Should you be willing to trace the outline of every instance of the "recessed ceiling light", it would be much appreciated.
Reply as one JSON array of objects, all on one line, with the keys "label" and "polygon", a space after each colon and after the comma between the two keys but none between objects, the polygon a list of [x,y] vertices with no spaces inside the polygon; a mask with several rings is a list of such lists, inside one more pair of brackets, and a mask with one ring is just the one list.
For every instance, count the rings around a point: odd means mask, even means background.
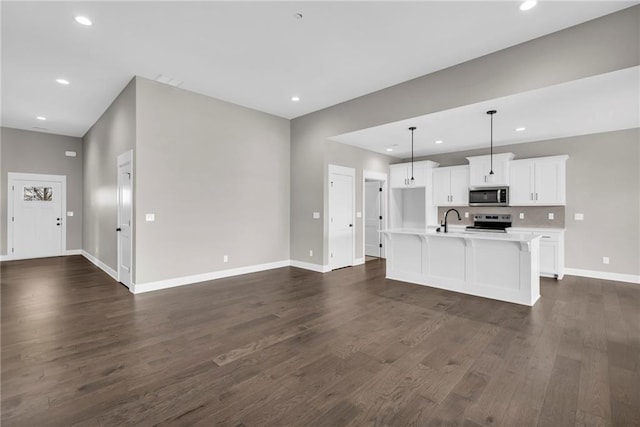
[{"label": "recessed ceiling light", "polygon": [[436,140],[435,143],[437,144],[441,144],[445,141],[441,140]]},{"label": "recessed ceiling light", "polygon": [[393,148],[387,148],[386,151],[388,152],[392,152],[393,150]]},{"label": "recessed ceiling light", "polygon": [[43,121],[47,120],[47,118],[43,116],[37,116],[36,119]]},{"label": "recessed ceiling light", "polygon": [[92,21],[88,18],[83,16],[75,16],[74,18],[76,22],[82,25],[86,26],[90,26],[92,25]]},{"label": "recessed ceiling light", "polygon": [[537,2],[536,0],[525,0],[520,6],[520,10],[525,11],[529,10],[536,6]]},{"label": "recessed ceiling light", "polygon": [[521,132],[525,130],[527,129],[524,127],[519,127],[514,129],[516,130],[514,131]]},{"label": "recessed ceiling light", "polygon": [[291,101],[296,102],[300,101],[300,97],[296,96],[292,96],[291,99]]},{"label": "recessed ceiling light", "polygon": [[62,78],[58,78],[57,80],[56,78],[56,82],[62,85],[68,85],[71,83],[67,80]]}]

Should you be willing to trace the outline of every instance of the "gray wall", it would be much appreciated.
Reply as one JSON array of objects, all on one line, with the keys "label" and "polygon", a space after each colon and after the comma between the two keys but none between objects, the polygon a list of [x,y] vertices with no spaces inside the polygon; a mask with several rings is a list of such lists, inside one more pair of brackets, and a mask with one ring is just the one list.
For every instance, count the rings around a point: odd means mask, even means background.
[{"label": "gray wall", "polygon": [[[318,160],[325,157],[327,139],[338,134],[456,107],[638,65],[640,53],[638,34],[640,22],[640,6],[631,8],[434,73],[316,112],[291,120],[291,135],[292,182],[291,191],[291,259],[307,262],[309,246],[326,248],[328,243],[323,222],[312,220],[311,213],[326,201],[324,187],[326,165]],[[327,264],[327,251],[323,250],[322,264]]]},{"label": "gray wall", "polygon": [[[366,150],[332,141],[327,141],[325,149],[325,169],[324,190],[325,200],[328,200],[329,194],[328,164],[354,168],[356,172],[355,181],[355,193],[356,203],[355,210],[364,216],[362,200],[363,198],[363,170],[374,172],[389,174],[388,167],[394,158],[376,153]],[[362,243],[363,235],[363,218],[356,218],[354,226],[355,226],[356,249],[355,258],[364,258]],[[322,251],[318,248],[309,247],[308,249],[314,249],[314,257],[308,257],[307,261],[316,264],[320,264]],[[326,204],[324,215],[324,229],[328,232],[329,226],[328,219],[329,215],[328,208]],[[326,259],[328,259],[328,245],[324,248]],[[328,242],[328,234],[325,238]]]},{"label": "gray wall", "polygon": [[[117,221],[117,156],[125,152],[134,149],[136,137],[136,104],[135,93],[136,83],[134,78],[123,90],[105,112],[83,137],[85,151],[84,156],[84,210],[83,233],[83,249],[113,269],[117,271],[117,235],[115,230]],[[134,174],[136,160],[134,150]]]},{"label": "gray wall", "polygon": [[[184,276],[289,259],[290,134],[288,120],[145,79],[137,78],[137,98],[136,223],[136,267],[135,280],[138,284]],[[155,213],[155,222],[145,222],[145,213]],[[223,263],[224,254],[229,255],[229,263]]]},{"label": "gray wall", "polygon": [[[620,131],[497,147],[495,153],[513,152],[518,159],[568,154],[566,179],[567,202],[565,210],[565,267],[628,274],[640,275],[640,128]],[[438,162],[443,166],[469,164],[464,157],[488,154],[488,149],[481,149],[420,158]],[[504,212],[526,212],[533,209],[545,212],[544,208],[503,208]],[[552,227],[559,226],[560,218],[555,221],[538,220],[540,226]],[[584,221],[574,221],[574,213],[584,213]],[[610,256],[610,265],[602,264],[602,256]],[[514,226],[537,225],[515,221]],[[465,208],[471,212],[481,208]],[[559,208],[548,208],[551,213]]]},{"label": "gray wall", "polygon": [[[1,228],[0,251],[2,255],[7,255],[7,196],[8,172],[31,173],[61,175],[67,176],[67,205],[66,210],[75,212],[73,217],[65,217],[66,225],[66,250],[82,249],[83,196],[82,192],[83,174],[83,146],[80,138],[29,131],[2,127],[1,132],[2,143],[0,151],[1,188],[0,213]],[[65,157],[65,151],[73,151],[77,152],[77,157]]]}]

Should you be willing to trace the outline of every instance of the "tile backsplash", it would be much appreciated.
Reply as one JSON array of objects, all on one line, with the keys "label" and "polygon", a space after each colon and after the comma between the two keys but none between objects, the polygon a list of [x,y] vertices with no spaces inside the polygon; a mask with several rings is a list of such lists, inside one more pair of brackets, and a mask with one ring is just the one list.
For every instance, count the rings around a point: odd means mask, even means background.
[{"label": "tile backsplash", "polygon": [[[473,225],[473,216],[476,214],[512,214],[512,227],[530,227],[553,228],[565,228],[565,206],[538,206],[516,207],[477,207],[461,206],[459,207],[453,207],[460,212],[463,221],[457,221],[455,213],[449,214],[448,220],[449,224],[460,225]],[[438,223],[441,223],[447,210],[452,207],[438,207]],[[549,212],[553,214],[554,219],[548,219]],[[464,217],[465,212],[469,212],[469,218]],[[524,219],[520,219],[520,213],[524,213]]]}]

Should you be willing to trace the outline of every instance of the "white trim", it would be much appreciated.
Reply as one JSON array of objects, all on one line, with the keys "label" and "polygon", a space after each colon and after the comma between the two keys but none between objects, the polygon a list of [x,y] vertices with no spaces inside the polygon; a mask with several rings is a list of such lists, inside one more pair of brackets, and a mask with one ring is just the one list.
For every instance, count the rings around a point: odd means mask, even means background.
[{"label": "white trim", "polygon": [[117,272],[112,268],[107,265],[103,262],[98,259],[94,256],[83,250],[82,249],[81,254],[88,260],[106,273],[116,281],[118,281],[117,276]]},{"label": "white trim", "polygon": [[361,265],[365,263],[365,259],[363,258],[356,258],[354,261],[353,267],[354,266]]},{"label": "white trim", "polygon": [[[361,223],[362,251],[363,261],[366,257],[365,244],[365,225],[366,206],[365,202],[366,192],[365,188],[367,179],[382,182],[382,196],[383,204],[382,211],[383,221],[381,229],[388,229],[388,174],[373,171],[363,170],[362,183],[362,219]],[[386,259],[386,247],[384,247],[382,253],[384,256],[381,258]],[[381,241],[384,240],[381,234]]]},{"label": "white trim", "polygon": [[356,226],[356,169],[337,165],[329,164],[328,167],[328,176],[327,187],[329,192],[327,200],[328,209],[327,230],[329,254],[329,266],[333,268],[331,261],[331,227],[330,223],[331,213],[331,194],[330,196],[331,188],[331,175],[333,174],[346,175],[352,178],[352,225],[352,249],[351,266],[355,265],[355,260],[356,232],[355,234]]},{"label": "white trim", "polygon": [[640,275],[627,274],[607,272],[580,269],[570,268],[565,268],[564,271],[565,275],[569,275],[583,277],[615,281],[631,283],[640,284]]},{"label": "white trim", "polygon": [[330,265],[322,265],[304,262],[303,261],[291,260],[289,266],[303,269],[317,272],[322,273],[326,273],[331,271]]},{"label": "white trim", "polygon": [[66,250],[64,254],[47,257],[43,257],[39,256],[35,257],[14,257],[10,255],[0,255],[0,262],[9,261],[26,260],[30,259],[49,258],[64,256],[82,255],[81,254],[81,250],[79,249],[75,249],[71,250]]},{"label": "white trim", "polygon": [[61,226],[61,242],[60,253],[52,256],[64,256],[66,252],[67,216],[66,217],[67,205],[67,199],[66,190],[67,179],[66,175],[37,174],[31,173],[25,173],[7,172],[8,179],[7,194],[7,233],[6,248],[9,258],[4,260],[28,259],[33,257],[21,258],[14,258],[9,254],[10,248],[13,249],[14,227],[14,222],[9,220],[13,216],[13,209],[14,195],[13,191],[14,181],[19,180],[41,181],[56,182],[61,184]]},{"label": "white trim", "polygon": [[82,255],[82,250],[80,249],[72,249],[70,250],[66,250],[64,256]]},{"label": "white trim", "polygon": [[193,284],[217,279],[235,276],[290,266],[290,260],[284,260],[275,262],[249,266],[213,272],[175,278],[139,284],[134,284],[129,290],[135,294],[181,286]]}]

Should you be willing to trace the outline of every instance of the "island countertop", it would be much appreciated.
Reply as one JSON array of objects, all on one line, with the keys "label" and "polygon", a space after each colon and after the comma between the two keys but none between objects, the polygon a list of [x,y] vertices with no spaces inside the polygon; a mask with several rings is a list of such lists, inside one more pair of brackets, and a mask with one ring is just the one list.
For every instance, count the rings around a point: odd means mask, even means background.
[{"label": "island countertop", "polygon": [[507,241],[524,243],[528,243],[542,237],[539,235],[534,235],[531,233],[524,232],[500,233],[469,231],[450,231],[446,233],[437,231],[430,229],[411,229],[400,228],[396,229],[389,229],[381,230],[381,233],[415,235],[429,237],[436,237],[474,239],[488,240]]}]

